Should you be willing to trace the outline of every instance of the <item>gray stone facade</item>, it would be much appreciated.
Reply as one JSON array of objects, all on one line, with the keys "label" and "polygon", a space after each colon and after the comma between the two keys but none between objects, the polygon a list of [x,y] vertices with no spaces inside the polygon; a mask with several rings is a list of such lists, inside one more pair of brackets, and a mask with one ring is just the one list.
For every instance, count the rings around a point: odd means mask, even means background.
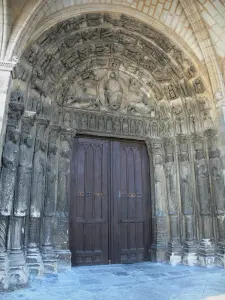
[{"label": "gray stone facade", "polygon": [[218,149],[217,132],[208,103],[204,83],[188,58],[166,37],[145,24],[124,15],[96,14],[87,14],[62,22],[52,28],[28,47],[14,71],[5,143],[3,151],[0,186],[0,287],[6,289],[10,285],[22,285],[26,283],[31,272],[41,275],[70,267],[71,255],[68,242],[70,193],[70,171],[72,142],[77,134],[89,134],[98,136],[119,137],[146,141],[150,161],[151,175],[152,230],[152,242],[151,253],[152,261],[167,261],[173,264],[182,263],[188,265],[225,265],[225,198],[224,175],[220,154]]}]

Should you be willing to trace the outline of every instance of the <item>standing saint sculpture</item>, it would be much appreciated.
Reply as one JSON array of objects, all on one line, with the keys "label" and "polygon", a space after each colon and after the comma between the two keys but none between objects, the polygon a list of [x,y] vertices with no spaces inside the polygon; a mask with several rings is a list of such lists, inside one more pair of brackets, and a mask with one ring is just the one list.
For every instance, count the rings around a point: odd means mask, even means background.
[{"label": "standing saint sculpture", "polygon": [[155,191],[156,211],[156,215],[161,216],[165,216],[167,209],[166,189],[166,181],[164,169],[161,155],[156,155],[154,159],[154,171]]},{"label": "standing saint sculpture", "polygon": [[19,156],[19,148],[18,144],[19,138],[19,134],[16,130],[12,131],[10,129],[9,134],[9,138],[5,145],[3,152],[2,161],[3,167],[2,165],[1,182],[0,205],[1,209],[0,212],[2,215],[6,215],[6,216],[11,214],[13,200],[14,194],[14,189],[16,178],[16,174]]}]

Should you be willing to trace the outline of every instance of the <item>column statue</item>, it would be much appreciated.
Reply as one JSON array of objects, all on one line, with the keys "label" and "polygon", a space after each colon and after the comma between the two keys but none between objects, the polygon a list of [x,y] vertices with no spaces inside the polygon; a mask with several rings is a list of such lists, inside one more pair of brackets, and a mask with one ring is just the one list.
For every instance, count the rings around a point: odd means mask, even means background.
[{"label": "column statue", "polygon": [[193,135],[193,143],[195,151],[195,164],[194,162],[195,170],[196,188],[197,200],[199,203],[200,210],[201,228],[200,233],[201,237],[199,253],[199,261],[202,266],[211,266],[214,262],[214,254],[213,231],[212,216],[211,203],[211,199],[208,167],[207,162],[205,157],[204,142],[205,144],[204,137],[197,135]]},{"label": "column statue", "polygon": [[180,229],[178,210],[178,195],[177,172],[177,168],[175,160],[175,141],[171,138],[164,138],[165,162],[165,169],[166,181],[167,193],[168,211],[170,226],[170,239],[168,243],[168,252],[169,260],[171,264],[176,264],[181,262],[181,255],[182,251],[181,247],[180,236],[179,227]]},{"label": "column statue", "polygon": [[56,212],[56,220],[55,237],[56,253],[58,257],[59,268],[69,268],[71,265],[71,253],[69,249],[69,235],[68,237],[69,230],[68,226],[70,199],[70,174],[71,162],[72,148],[73,142],[76,132],[73,130],[67,130],[61,129],[60,142],[59,154],[58,169],[57,201]]},{"label": "column statue", "polygon": [[18,146],[19,138],[19,132],[14,129],[9,129],[7,135],[8,135],[8,139],[5,145],[3,150],[2,161],[2,165],[0,193],[0,214],[5,216],[9,216],[11,214],[13,202],[14,194],[14,190],[16,179],[16,175],[18,163],[19,155],[19,144]]},{"label": "column statue", "polygon": [[48,150],[47,157],[46,185],[46,192],[44,206],[43,229],[42,259],[43,257],[44,268],[47,273],[53,273],[57,272],[57,261],[55,252],[53,246],[53,223],[55,214],[57,197],[57,192],[58,170],[58,158],[57,156],[58,150],[59,128],[58,126],[51,126],[49,136]]},{"label": "column statue", "polygon": [[212,202],[215,207],[215,212],[217,224],[216,229],[218,233],[218,237],[215,257],[215,261],[216,265],[225,267],[225,207],[225,189],[223,173],[222,164],[219,147],[218,142],[219,142],[218,137],[218,132],[213,129],[209,129],[205,131],[207,139],[209,158],[209,171],[211,180],[212,188]]},{"label": "column statue", "polygon": [[152,218],[153,224],[153,233],[152,256],[152,260],[159,261],[165,261],[166,259],[167,246],[169,233],[168,230],[169,226],[168,221],[167,201],[166,180],[164,168],[164,158],[163,145],[161,139],[157,138],[151,139],[146,141],[146,142],[150,159],[150,171],[151,177],[152,184],[153,206]]},{"label": "column statue", "polygon": [[194,223],[195,222],[194,217],[194,190],[192,174],[191,164],[189,156],[189,141],[187,136],[181,135],[177,137],[178,149],[179,166],[180,184],[181,208],[183,216],[184,222],[185,239],[183,249],[184,254],[183,259],[183,263],[189,265],[193,265],[197,264],[197,252],[196,243],[195,238],[196,240],[196,235]]},{"label": "column statue", "polygon": [[41,215],[43,208],[45,196],[46,170],[47,149],[48,129],[48,120],[42,119],[37,119],[36,135],[35,148],[33,162],[33,169],[32,178],[31,193],[29,229],[29,237],[27,253],[27,263],[30,269],[34,271],[40,276],[44,271],[42,258],[40,252],[40,225]]}]

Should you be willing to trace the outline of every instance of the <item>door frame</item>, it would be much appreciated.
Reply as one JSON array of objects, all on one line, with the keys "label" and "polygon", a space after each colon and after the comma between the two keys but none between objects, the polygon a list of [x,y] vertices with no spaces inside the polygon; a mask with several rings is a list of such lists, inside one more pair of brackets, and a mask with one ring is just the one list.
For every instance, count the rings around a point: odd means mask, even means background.
[{"label": "door frame", "polygon": [[[72,167],[72,155],[75,155],[74,150],[73,152],[76,138],[81,138],[100,139],[108,141],[129,142],[136,142],[145,145],[148,156],[148,167],[149,165],[148,175],[149,183],[147,204],[149,215],[149,220],[148,224],[149,230],[148,229],[149,239],[148,237],[149,245],[149,251],[148,256],[151,261],[151,247],[153,242],[152,239],[153,234],[152,232],[153,228],[152,219],[152,190],[153,186],[152,181],[151,162],[149,152],[149,143],[144,139],[139,137],[137,140],[135,137],[126,137],[114,136],[106,134],[102,136],[97,133],[96,134],[90,133],[92,134],[87,134],[78,131],[74,137],[72,142],[71,161],[71,168],[70,172],[71,176],[71,182],[73,175],[72,177],[73,172]],[[114,212],[115,206],[111,200],[114,196],[114,192],[113,188],[110,189],[108,184],[107,188],[110,199],[108,206],[108,231],[110,232],[110,236],[115,230],[115,228],[112,229],[113,225],[111,221],[111,216],[110,212]],[[112,238],[113,237],[109,236],[108,249],[108,254],[110,258],[110,250],[115,253],[110,245],[112,242]],[[110,143],[109,151],[110,153],[110,160],[112,160],[112,143]],[[72,221],[71,218],[71,214],[69,214],[69,232],[71,229],[71,225]],[[110,176],[109,174],[108,180],[111,184],[111,179],[113,170],[111,169]],[[114,262],[115,260],[114,254],[109,261],[110,264],[112,259]],[[117,256],[119,252],[117,248],[116,254]],[[72,193],[70,191],[70,198],[72,197]],[[119,241],[116,246],[119,247]],[[71,198],[70,200],[70,208],[71,206]],[[69,241],[70,239],[70,231],[69,233]],[[118,228],[118,223],[117,226]]]}]

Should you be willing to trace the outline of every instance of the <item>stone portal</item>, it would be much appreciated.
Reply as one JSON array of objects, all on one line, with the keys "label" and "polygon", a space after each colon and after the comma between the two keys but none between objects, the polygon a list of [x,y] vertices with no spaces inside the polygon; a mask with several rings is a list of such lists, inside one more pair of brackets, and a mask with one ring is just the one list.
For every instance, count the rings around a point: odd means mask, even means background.
[{"label": "stone portal", "polygon": [[7,129],[2,158],[0,185],[0,287],[7,288],[9,284],[18,285],[26,283],[30,272],[34,272],[38,275],[59,270],[71,265],[71,255],[69,243],[69,220],[71,193],[71,156],[74,139],[77,134],[145,141],[149,158],[150,172],[149,184],[151,203],[148,213],[152,220],[151,243],[149,250],[151,261],[167,261],[173,264],[180,263],[207,266],[225,264],[224,179],[217,137],[217,130],[208,101],[209,95],[202,79],[191,60],[167,37],[146,24],[125,15],[102,13],[93,13],[79,16],[59,23],[48,30],[27,48],[14,70],[8,113]]}]

